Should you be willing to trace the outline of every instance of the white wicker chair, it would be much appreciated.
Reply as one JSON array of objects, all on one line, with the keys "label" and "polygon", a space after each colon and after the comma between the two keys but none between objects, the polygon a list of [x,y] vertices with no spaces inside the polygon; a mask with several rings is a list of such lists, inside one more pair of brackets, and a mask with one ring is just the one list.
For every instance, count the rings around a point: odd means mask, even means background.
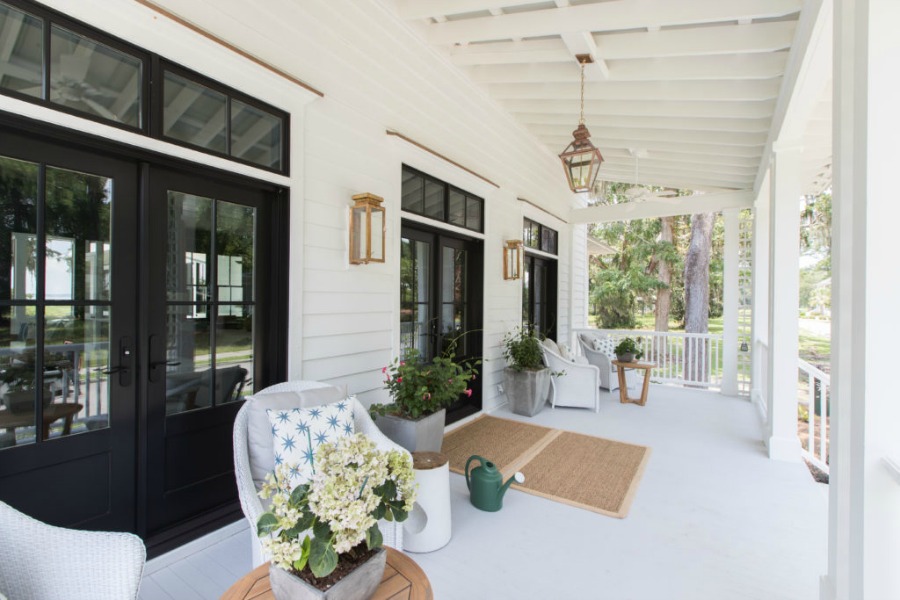
[{"label": "white wicker chair", "polygon": [[564,375],[551,375],[551,405],[554,409],[557,405],[573,407],[593,408],[595,412],[599,412],[599,400],[600,372],[596,366],[563,358],[553,350],[554,344],[550,344],[548,340],[543,340],[541,348],[545,364],[553,372],[559,373],[564,371]]},{"label": "white wicker chair", "polygon": [[0,501],[0,595],[16,600],[120,600],[137,598],[146,556],[145,546],[139,537],[130,533],[85,531],[56,527],[34,519]]},{"label": "white wicker chair", "polygon": [[594,350],[593,345],[593,341],[596,336],[586,333],[582,333],[578,335],[578,340],[584,355],[589,363],[597,367],[600,372],[600,386],[610,391],[618,390],[619,386],[616,366],[611,363],[609,358],[605,353]]},{"label": "white wicker chair", "polygon": [[[265,511],[251,474],[251,464],[248,443],[248,407],[246,402],[236,416],[233,433],[235,472],[242,509],[250,525],[253,565],[257,566],[266,561],[256,532],[256,526],[259,516]],[[354,398],[352,407],[356,432],[363,433],[375,442],[377,447],[382,450],[399,450],[407,454],[409,452],[384,436],[374,423],[363,405]],[[296,380],[274,385],[254,393],[255,398],[266,394],[292,392],[297,393],[307,390],[332,387],[321,382]],[[379,527],[383,533],[384,544],[402,550],[403,525],[395,522],[379,521]],[[269,464],[261,465],[268,471],[274,470],[274,456]],[[300,397],[298,396],[297,407],[301,407]]]}]

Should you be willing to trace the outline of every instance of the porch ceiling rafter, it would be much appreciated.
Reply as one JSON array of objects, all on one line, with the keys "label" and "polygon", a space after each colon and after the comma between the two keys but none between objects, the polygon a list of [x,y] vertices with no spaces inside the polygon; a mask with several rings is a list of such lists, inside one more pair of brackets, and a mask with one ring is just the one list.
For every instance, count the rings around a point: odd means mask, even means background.
[{"label": "porch ceiling rafter", "polygon": [[595,223],[680,215],[736,208],[751,208],[756,196],[749,190],[732,191],[703,194],[673,198],[664,198],[642,202],[611,205],[601,205],[571,210],[568,219],[570,223]]},{"label": "porch ceiling rafter", "polygon": [[648,0],[641,3],[640,10],[636,10],[632,2],[606,2],[562,7],[441,22],[429,25],[426,32],[428,42],[435,45],[518,39],[584,31],[586,23],[597,24],[590,29],[594,32],[640,29],[650,26],[666,27],[782,17],[797,12],[803,3],[799,0],[713,0],[686,2],[672,2],[668,0]]}]

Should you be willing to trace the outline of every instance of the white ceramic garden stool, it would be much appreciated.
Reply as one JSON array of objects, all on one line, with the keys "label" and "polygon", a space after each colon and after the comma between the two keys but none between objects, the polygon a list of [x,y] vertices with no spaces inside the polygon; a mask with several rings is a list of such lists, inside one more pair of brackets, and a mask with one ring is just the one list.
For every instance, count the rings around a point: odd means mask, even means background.
[{"label": "white ceramic garden stool", "polygon": [[418,495],[416,505],[404,525],[403,550],[411,552],[431,552],[444,546],[451,540],[451,519],[449,473],[449,459],[446,455],[434,452],[413,452],[414,472],[416,482],[418,486]]}]

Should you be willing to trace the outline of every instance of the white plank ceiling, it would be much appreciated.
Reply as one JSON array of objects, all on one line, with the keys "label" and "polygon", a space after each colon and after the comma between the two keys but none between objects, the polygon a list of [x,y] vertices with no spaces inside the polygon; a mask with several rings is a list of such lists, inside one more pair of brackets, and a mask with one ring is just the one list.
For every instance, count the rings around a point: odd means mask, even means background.
[{"label": "white plank ceiling", "polygon": [[[804,3],[800,0],[563,0],[536,2],[532,0],[398,0],[390,5],[395,14],[485,91],[556,155],[566,147],[578,122],[580,69],[575,54],[590,54],[595,62],[586,67],[585,118],[592,140],[606,158],[599,177],[606,180],[709,191],[755,188],[781,94],[794,87],[783,82],[797,34]],[[816,192],[830,185],[831,139],[830,82],[812,114],[804,115],[803,137],[810,149],[804,174],[807,192]]]}]

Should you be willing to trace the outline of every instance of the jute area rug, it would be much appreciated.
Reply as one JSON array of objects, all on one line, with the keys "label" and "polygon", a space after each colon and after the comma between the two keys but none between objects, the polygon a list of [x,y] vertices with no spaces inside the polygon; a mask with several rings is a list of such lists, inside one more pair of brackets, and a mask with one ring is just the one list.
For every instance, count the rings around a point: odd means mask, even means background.
[{"label": "jute area rug", "polygon": [[628,512],[650,454],[651,448],[484,415],[468,424],[445,435],[442,452],[450,457],[450,470],[464,475],[465,463],[471,455],[479,455],[494,463],[504,475],[504,479],[521,470],[525,476],[524,484],[512,484],[515,489],[613,517],[624,518]]}]

